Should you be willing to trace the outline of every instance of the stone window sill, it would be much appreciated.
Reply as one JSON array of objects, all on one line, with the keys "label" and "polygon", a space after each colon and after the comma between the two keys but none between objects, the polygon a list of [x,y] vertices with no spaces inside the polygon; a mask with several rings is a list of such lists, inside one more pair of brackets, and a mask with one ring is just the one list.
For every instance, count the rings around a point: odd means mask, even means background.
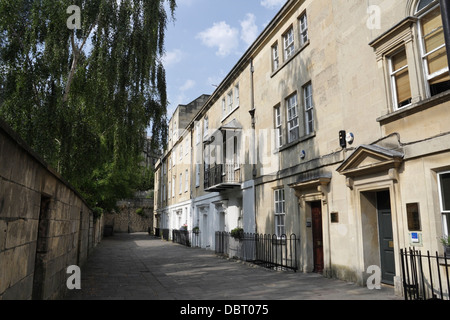
[{"label": "stone window sill", "polygon": [[404,118],[408,116],[425,110],[450,100],[450,90],[449,90],[442,93],[427,99],[419,101],[401,109],[385,115],[378,118],[377,121],[381,125],[385,125],[397,120]]}]

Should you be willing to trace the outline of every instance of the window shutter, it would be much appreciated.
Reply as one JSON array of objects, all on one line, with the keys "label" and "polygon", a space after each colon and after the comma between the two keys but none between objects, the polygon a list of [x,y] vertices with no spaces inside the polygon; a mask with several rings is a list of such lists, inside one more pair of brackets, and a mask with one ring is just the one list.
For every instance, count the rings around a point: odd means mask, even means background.
[{"label": "window shutter", "polygon": [[392,68],[395,73],[394,78],[395,76],[395,83],[397,95],[397,101],[400,106],[406,101],[411,100],[411,90],[410,85],[409,74],[407,66],[407,60],[406,51],[402,50],[392,57]]},{"label": "window shutter", "polygon": [[[447,56],[445,45],[444,30],[439,7],[438,7],[422,18],[421,22],[422,26],[422,33],[426,58],[426,62],[428,69],[428,74],[430,75],[448,67]],[[450,77],[447,72],[446,75],[435,78],[430,81],[430,84],[435,84],[450,80]]]}]

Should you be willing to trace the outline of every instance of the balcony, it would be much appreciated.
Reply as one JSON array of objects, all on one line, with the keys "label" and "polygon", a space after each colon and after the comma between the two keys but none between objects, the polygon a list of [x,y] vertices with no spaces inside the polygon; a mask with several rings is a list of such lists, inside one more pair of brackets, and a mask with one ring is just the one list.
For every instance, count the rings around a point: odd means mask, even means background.
[{"label": "balcony", "polygon": [[240,188],[241,184],[241,165],[233,163],[226,164],[219,164],[212,166],[206,167],[204,174],[204,187],[205,191],[212,192],[218,192],[235,188]]}]

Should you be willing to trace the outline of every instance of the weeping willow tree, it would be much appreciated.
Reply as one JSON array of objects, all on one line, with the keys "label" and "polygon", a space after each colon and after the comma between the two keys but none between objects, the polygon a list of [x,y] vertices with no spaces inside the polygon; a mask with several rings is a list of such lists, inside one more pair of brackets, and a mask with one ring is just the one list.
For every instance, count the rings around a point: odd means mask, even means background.
[{"label": "weeping willow tree", "polygon": [[[164,50],[164,40],[166,25],[173,18],[176,7],[174,0],[0,0],[0,116],[37,152],[68,181],[84,195],[91,205],[110,209],[118,198],[127,197],[143,184],[144,170],[140,165],[146,129],[151,128],[153,148],[160,148],[167,133],[167,100],[164,68],[161,61]],[[78,17],[80,24],[78,29],[68,28],[71,16],[67,9],[74,5],[81,9]]]}]

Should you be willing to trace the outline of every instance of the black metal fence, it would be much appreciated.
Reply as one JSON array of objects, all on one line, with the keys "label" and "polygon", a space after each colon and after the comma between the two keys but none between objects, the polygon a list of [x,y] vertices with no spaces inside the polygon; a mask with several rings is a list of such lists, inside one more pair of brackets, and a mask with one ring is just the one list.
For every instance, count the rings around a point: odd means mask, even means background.
[{"label": "black metal fence", "polygon": [[429,251],[424,255],[420,251],[412,249],[401,249],[402,280],[405,300],[432,300],[434,299],[449,300],[450,286],[449,270],[450,266],[449,264],[450,256],[439,256],[437,251],[435,255],[431,255]]},{"label": "black metal fence", "polygon": [[232,237],[230,233],[226,232],[215,232],[215,254],[222,255],[253,263],[268,268],[279,270],[291,270],[298,271],[297,256],[298,239],[294,233],[289,238],[285,235],[281,236],[264,234],[242,233],[240,237],[236,238]]},{"label": "black metal fence", "polygon": [[184,230],[176,230],[156,228],[154,234],[155,236],[167,241],[171,241],[185,246],[192,247],[201,247],[200,232],[195,232]]}]

